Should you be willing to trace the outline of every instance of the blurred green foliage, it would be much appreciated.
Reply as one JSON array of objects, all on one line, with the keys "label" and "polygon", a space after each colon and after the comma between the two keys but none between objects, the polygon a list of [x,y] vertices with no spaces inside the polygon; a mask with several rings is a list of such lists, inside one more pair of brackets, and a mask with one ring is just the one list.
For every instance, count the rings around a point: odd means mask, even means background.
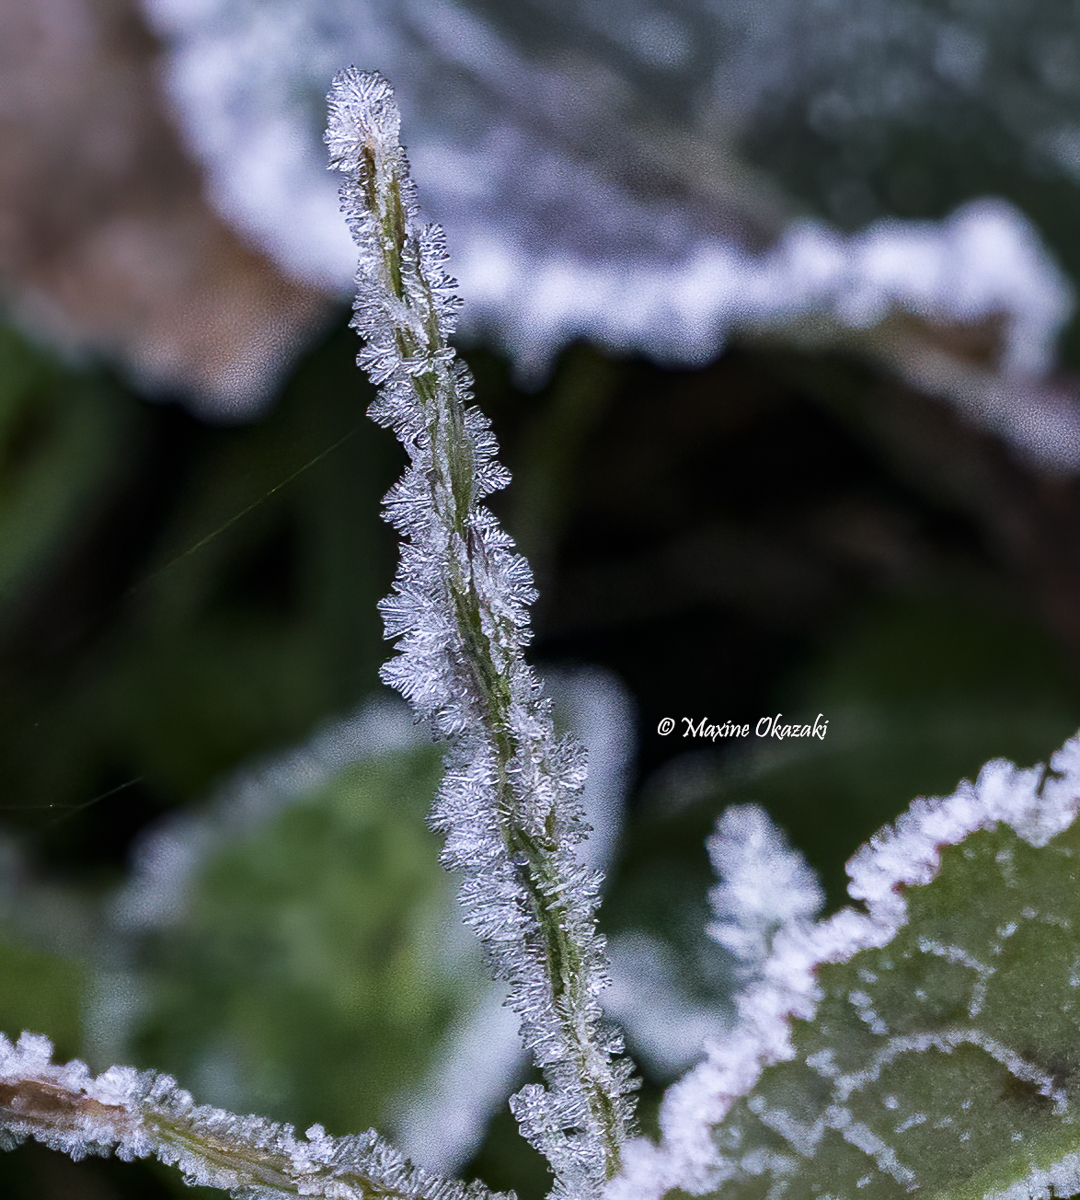
[{"label": "blurred green foliage", "polygon": [[391,1102],[418,1080],[451,1015],[475,997],[484,979],[476,955],[455,964],[452,949],[439,943],[453,923],[452,882],[438,865],[438,840],[423,825],[440,772],[437,750],[423,746],[412,752],[379,755],[343,769],[330,783],[301,795],[261,825],[208,850],[185,894],[185,910],[139,937],[135,977],[142,981],[143,1014],[127,1032],[139,1066],[155,1066],[185,1080],[209,1102],[307,1126],[316,1122],[336,1131],[361,1130],[385,1121]]},{"label": "blurred green foliage", "polygon": [[387,590],[393,549],[378,520],[378,500],[396,471],[393,446],[363,415],[365,392],[342,331],[300,368],[266,421],[239,429],[202,426],[171,406],[149,405],[100,373],[64,369],[8,335],[0,368],[12,413],[6,458],[20,465],[6,476],[5,531],[19,555],[7,561],[0,668],[7,789],[27,812],[18,821],[28,831],[44,824],[33,809],[69,810],[70,817],[36,834],[41,851],[86,866],[96,818],[91,801],[123,784],[128,790],[101,801],[116,818],[118,848],[99,847],[99,861],[122,861],[126,835],[250,755],[299,740],[330,713],[344,711],[372,688],[383,649],[375,602]]},{"label": "blurred green foliage", "polygon": [[82,1053],[84,1008],[88,995],[88,972],[84,965],[58,955],[46,953],[6,937],[0,944],[0,1030],[12,1034],[27,1029],[43,1032],[52,1039],[59,1055],[70,1058]]}]

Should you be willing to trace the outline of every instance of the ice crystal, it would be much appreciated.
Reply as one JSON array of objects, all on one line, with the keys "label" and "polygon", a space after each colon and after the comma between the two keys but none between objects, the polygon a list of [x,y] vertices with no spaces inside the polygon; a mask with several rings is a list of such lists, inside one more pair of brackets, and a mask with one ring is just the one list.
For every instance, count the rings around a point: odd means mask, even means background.
[{"label": "ice crystal", "polygon": [[555,1170],[557,1193],[591,1195],[616,1172],[629,1118],[627,1066],[614,1059],[622,1044],[602,1023],[598,997],[606,981],[604,947],[593,922],[598,878],[574,853],[586,832],[579,801],[585,759],[578,745],[554,735],[549,703],[522,652],[529,639],[528,606],[535,597],[529,568],[480,501],[508,480],[494,459],[496,445],[483,414],[470,406],[471,378],[448,344],[457,306],[441,230],[421,224],[405,155],[397,139],[399,117],[390,87],[381,76],[349,70],[339,73],[331,93],[327,139],[332,165],[343,172],[342,206],[359,249],[354,325],[364,342],[357,361],[381,389],[371,415],[396,431],[411,459],[405,475],[386,497],[387,517],[404,538],[394,593],[382,604],[387,636],[397,641],[398,656],[384,667],[383,679],[401,691],[438,737],[450,740],[446,774],[431,820],[445,836],[444,864],[460,874],[464,909],[497,975],[507,981],[523,1037],[547,1081],[524,1088],[511,1103],[526,1136],[547,1155]]},{"label": "ice crystal", "polygon": [[730,807],[718,820],[716,830],[707,842],[710,859],[721,882],[710,892],[710,901],[717,919],[707,931],[751,970],[766,959],[776,933],[816,917],[824,898],[814,873],[799,852],[791,849],[763,809],[752,805]]},{"label": "ice crystal", "polygon": [[292,1127],[199,1104],[169,1076],[113,1066],[95,1078],[82,1062],[54,1065],[49,1039],[25,1033],[14,1044],[0,1034],[0,1129],[10,1145],[30,1136],[77,1159],[89,1154],[114,1153],[123,1160],[152,1156],[181,1170],[188,1185],[224,1188],[249,1200],[282,1200],[287,1197],[318,1196],[334,1200],[479,1200],[489,1195],[484,1187],[447,1181],[413,1166],[373,1132],[333,1139],[319,1126],[312,1126],[300,1137]]}]

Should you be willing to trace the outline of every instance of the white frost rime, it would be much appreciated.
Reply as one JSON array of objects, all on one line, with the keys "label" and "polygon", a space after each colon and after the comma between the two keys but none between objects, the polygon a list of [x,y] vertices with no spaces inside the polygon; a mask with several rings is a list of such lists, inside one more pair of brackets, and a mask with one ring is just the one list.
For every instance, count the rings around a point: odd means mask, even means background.
[{"label": "white frost rime", "polygon": [[708,928],[708,933],[740,960],[749,973],[767,958],[777,931],[816,918],[825,898],[813,871],[799,852],[792,849],[764,810],[755,805],[738,805],[727,809],[717,821],[716,830],[707,843],[710,860],[720,881],[708,894],[716,919]]},{"label": "white frost rime", "polygon": [[598,995],[606,982],[604,947],[593,923],[598,877],[579,863],[573,848],[586,835],[578,798],[584,776],[584,756],[576,745],[554,737],[548,702],[522,652],[530,637],[527,610],[535,595],[528,567],[480,501],[509,478],[494,460],[495,444],[484,416],[468,405],[472,382],[448,344],[457,305],[440,228],[420,224],[405,155],[398,141],[399,116],[390,87],[381,75],[340,72],[331,94],[327,137],[332,165],[346,174],[341,203],[360,251],[354,324],[364,343],[357,362],[381,388],[371,416],[394,429],[411,457],[408,470],[387,496],[387,517],[404,538],[395,591],[382,605],[387,636],[397,640],[398,655],[382,673],[449,744],[446,777],[431,820],[446,837],[444,863],[461,874],[466,918],[481,938],[496,974],[508,981],[524,1039],[544,1072],[548,1086],[528,1085],[511,1103],[527,1137],[548,1156],[556,1172],[556,1194],[591,1196],[616,1171],[629,1117],[629,1066],[613,1057],[622,1049],[617,1035],[602,1026]]},{"label": "white frost rime", "polygon": [[169,1076],[114,1066],[94,1078],[83,1063],[52,1064],[52,1047],[47,1038],[24,1033],[14,1045],[0,1034],[0,1147],[7,1148],[29,1136],[79,1159],[88,1154],[114,1154],[126,1161],[151,1156],[180,1169],[189,1185],[226,1189],[249,1200],[280,1200],[302,1196],[342,1200],[480,1200],[491,1195],[482,1187],[447,1181],[415,1167],[371,1131],[358,1136],[332,1138],[319,1126],[313,1126],[301,1137],[289,1126],[200,1105]]},{"label": "white frost rime", "polygon": [[[975,1051],[980,1064],[995,1064],[1058,1115],[1065,1109],[1068,1093],[1051,1068],[1029,1060],[1026,1044],[1011,1047],[986,1030],[961,1023],[911,1035],[893,1032],[859,985],[845,995],[873,1048],[856,1060],[850,1060],[851,1028],[846,1045],[825,1046],[803,1060],[810,1073],[826,1085],[820,1111],[797,1117],[757,1089],[764,1068],[793,1060],[792,1020],[812,1021],[825,994],[817,972],[822,965],[847,963],[862,950],[882,949],[881,969],[892,971],[900,935],[907,937],[912,953],[950,968],[959,1013],[980,1021],[993,966],[967,949],[910,931],[907,889],[931,883],[940,872],[942,849],[958,845],[975,832],[1006,826],[1031,847],[1043,848],[1073,823],[1080,808],[1080,737],[1069,740],[1044,769],[1019,770],[1003,760],[988,763],[975,783],[963,783],[949,798],[917,799],[893,827],[884,829],[849,862],[850,896],[865,903],[865,913],[848,908],[816,924],[796,919],[780,928],[753,981],[738,999],[739,1021],[729,1033],[709,1046],[706,1060],[667,1092],[661,1111],[662,1143],[633,1142],[626,1148],[624,1173],[608,1189],[607,1200],[657,1200],[672,1188],[699,1195],[742,1180],[772,1175],[779,1196],[831,1129],[866,1155],[868,1167],[908,1187],[921,1186],[919,1158],[907,1164],[854,1114],[848,1101],[870,1086],[900,1057],[936,1052],[939,1061],[963,1051]],[[739,871],[772,859],[784,865],[759,812],[747,808],[728,813],[710,847],[717,868],[729,872],[729,882],[713,895],[719,909],[739,910]],[[1076,1192],[1078,1155],[1070,1153],[1052,1166],[1037,1168],[1000,1196],[1015,1200]],[[745,1099],[745,1110],[786,1141],[794,1155],[743,1145],[738,1129],[725,1133],[737,1104]],[[954,1126],[960,1114],[903,1110],[903,1101],[886,1093],[882,1108],[896,1111],[895,1135],[928,1124],[937,1129]],[[753,910],[744,906],[740,922],[720,925],[729,939],[742,934],[751,958],[755,949]],[[1018,927],[1013,921],[991,927],[984,956],[992,962]],[[868,990],[879,983],[875,971],[863,966],[856,976]],[[1010,866],[1007,850],[994,860],[1007,889]],[[932,999],[916,985],[905,1013]],[[1053,922],[1029,906],[1023,920]]]}]

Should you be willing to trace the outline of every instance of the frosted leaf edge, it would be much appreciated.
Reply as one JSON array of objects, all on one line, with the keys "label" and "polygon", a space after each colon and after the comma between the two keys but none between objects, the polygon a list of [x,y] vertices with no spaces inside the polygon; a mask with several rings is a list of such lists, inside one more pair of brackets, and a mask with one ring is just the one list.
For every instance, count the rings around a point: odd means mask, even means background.
[{"label": "frosted leaf edge", "polygon": [[[821,995],[815,972],[821,964],[846,962],[862,950],[886,946],[909,919],[905,888],[927,884],[937,876],[944,847],[956,845],[975,832],[1006,824],[1032,846],[1040,848],[1071,825],[1080,809],[1080,737],[1070,738],[1045,764],[1024,770],[1001,758],[985,764],[974,783],[964,780],[949,797],[917,798],[895,823],[885,827],[849,860],[849,896],[865,905],[865,912],[848,907],[817,923],[795,922],[778,932],[758,979],[737,998],[738,1021],[729,1033],[707,1044],[705,1059],[668,1090],[660,1111],[661,1143],[637,1139],[624,1148],[623,1171],[607,1188],[604,1200],[657,1200],[672,1188],[699,1195],[720,1185],[728,1173],[711,1137],[736,1102],[751,1091],[765,1067],[794,1057],[791,1033],[793,1019],[813,1020]],[[993,1200],[1020,1200],[1045,1196],[1066,1177],[1080,1182],[1080,1156],[1069,1154],[1053,1167],[1035,1170]]]}]

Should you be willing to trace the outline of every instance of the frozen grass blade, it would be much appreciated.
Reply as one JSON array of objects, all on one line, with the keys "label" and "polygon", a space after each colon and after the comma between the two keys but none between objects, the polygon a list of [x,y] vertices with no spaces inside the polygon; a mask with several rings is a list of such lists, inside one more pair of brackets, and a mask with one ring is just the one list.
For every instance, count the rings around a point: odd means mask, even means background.
[{"label": "frozen grass blade", "polygon": [[491,1196],[481,1185],[451,1182],[415,1167],[373,1132],[333,1139],[318,1125],[299,1137],[292,1127],[253,1116],[240,1116],[209,1106],[199,1106],[170,1076],[115,1066],[94,1078],[82,1062],[52,1064],[52,1045],[43,1037],[24,1033],[14,1045],[0,1034],[0,1147],[9,1148],[29,1136],[78,1160],[89,1154],[114,1154],[125,1161],[151,1156],[180,1169],[188,1185],[224,1188],[247,1200],[286,1200],[291,1197],[321,1197],[325,1200],[483,1200]]},{"label": "frozen grass blade", "polygon": [[381,389],[371,416],[394,429],[411,457],[406,474],[387,496],[387,517],[404,538],[394,593],[382,604],[387,636],[397,640],[398,655],[382,673],[449,744],[446,775],[431,821],[446,837],[444,863],[461,874],[466,918],[482,939],[495,974],[508,981],[524,1039],[544,1073],[546,1086],[528,1085],[511,1101],[524,1133],[553,1164],[556,1194],[590,1196],[617,1173],[630,1119],[630,1066],[617,1058],[621,1040],[603,1024],[597,996],[607,982],[604,944],[594,927],[598,877],[581,866],[573,848],[586,834],[578,800],[586,766],[581,748],[554,735],[549,704],[522,653],[530,637],[527,609],[534,597],[530,570],[481,501],[509,478],[494,460],[495,444],[484,416],[469,405],[472,381],[449,345],[457,303],[440,228],[421,225],[406,158],[397,137],[400,120],[391,89],[383,77],[350,69],[338,74],[331,95],[327,137],[332,165],[345,174],[341,201],[359,250],[354,326],[364,342],[357,361]]}]

